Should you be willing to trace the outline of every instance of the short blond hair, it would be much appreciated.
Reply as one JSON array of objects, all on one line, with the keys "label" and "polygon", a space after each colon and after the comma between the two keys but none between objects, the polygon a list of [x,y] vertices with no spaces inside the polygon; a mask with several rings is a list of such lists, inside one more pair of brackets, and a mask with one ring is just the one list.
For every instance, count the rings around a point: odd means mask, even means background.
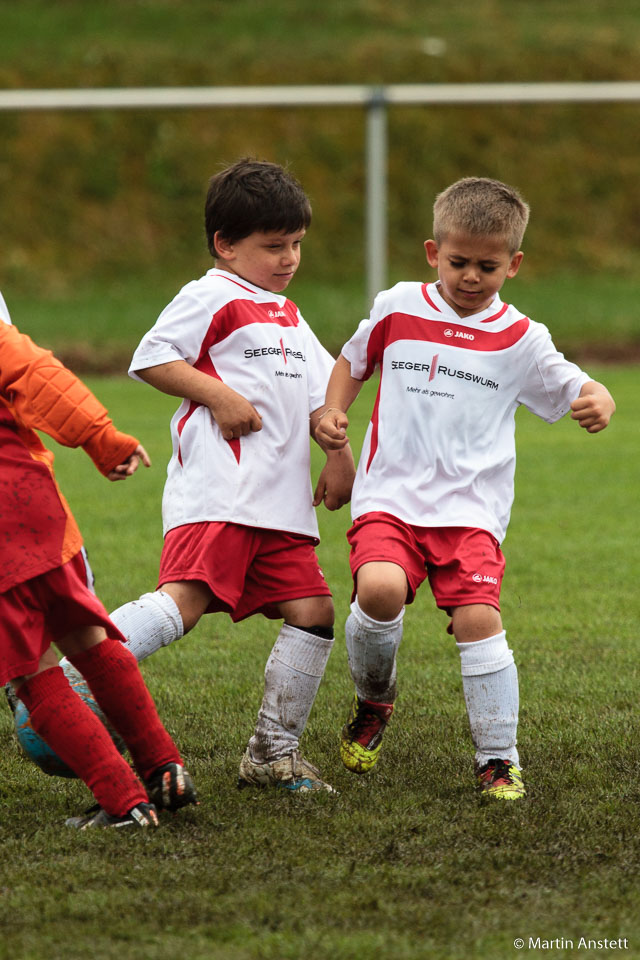
[{"label": "short blond hair", "polygon": [[436,197],[433,210],[434,216],[433,226],[434,240],[438,246],[452,233],[459,232],[477,236],[503,237],[511,255],[515,254],[520,248],[529,217],[529,206],[515,189],[499,181],[488,178],[467,177],[455,182]]}]

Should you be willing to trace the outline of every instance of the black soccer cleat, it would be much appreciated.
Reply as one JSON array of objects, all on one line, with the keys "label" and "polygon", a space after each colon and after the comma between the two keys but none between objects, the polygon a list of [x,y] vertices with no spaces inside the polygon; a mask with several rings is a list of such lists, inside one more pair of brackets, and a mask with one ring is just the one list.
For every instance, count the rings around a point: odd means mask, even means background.
[{"label": "black soccer cleat", "polygon": [[158,820],[155,805],[141,802],[124,815],[111,815],[99,806],[94,806],[79,816],[68,818],[65,822],[67,826],[80,830],[96,827],[103,828],[109,827],[124,828],[134,827],[139,828],[158,827]]}]

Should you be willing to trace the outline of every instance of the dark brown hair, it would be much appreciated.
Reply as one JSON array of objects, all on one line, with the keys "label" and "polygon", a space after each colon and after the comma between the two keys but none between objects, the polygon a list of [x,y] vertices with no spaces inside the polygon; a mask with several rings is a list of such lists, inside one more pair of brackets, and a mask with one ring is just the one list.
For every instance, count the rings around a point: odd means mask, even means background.
[{"label": "dark brown hair", "polygon": [[205,227],[209,251],[215,257],[214,237],[219,232],[229,242],[234,243],[256,231],[291,233],[307,228],[311,220],[311,205],[299,182],[280,165],[248,158],[243,158],[214,176],[210,179],[205,205]]}]

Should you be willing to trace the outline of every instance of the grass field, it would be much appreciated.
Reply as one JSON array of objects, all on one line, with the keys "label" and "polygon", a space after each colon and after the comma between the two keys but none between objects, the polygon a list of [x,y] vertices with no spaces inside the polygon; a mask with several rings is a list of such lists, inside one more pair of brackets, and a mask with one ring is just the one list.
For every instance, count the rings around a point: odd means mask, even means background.
[{"label": "grass field", "polygon": [[[321,9],[311,0],[234,0],[105,0],[90,7],[82,0],[0,0],[0,89],[179,86],[636,81],[640,40],[640,0],[460,0],[427,4],[417,0],[325,0]],[[346,289],[362,281],[364,265],[365,126],[363,109],[314,107],[297,109],[263,109],[0,112],[0,286],[7,293],[73,299],[76,286],[159,272],[176,277],[193,271],[203,250],[202,207],[207,180],[220,166],[248,153],[290,165],[311,196],[315,219],[307,240],[309,278]],[[527,264],[540,275],[578,271],[636,278],[640,215],[636,190],[638,104],[633,103],[394,107],[389,112],[389,258],[392,272],[415,280],[424,262],[422,247],[435,194],[462,175],[493,176],[517,185],[531,204],[532,216],[526,239]]]},{"label": "grass field", "polygon": [[[304,749],[341,793],[337,799],[235,791],[236,768],[261,699],[262,671],[277,628],[262,618],[233,626],[223,617],[205,618],[192,635],[145,662],[142,668],[167,724],[180,744],[201,792],[202,805],[166,822],[154,835],[77,834],[62,827],[64,818],[87,803],[87,791],[77,782],[47,778],[18,753],[9,712],[0,703],[0,870],[0,957],[4,960],[168,960],[178,955],[188,960],[350,960],[375,953],[386,960],[510,958],[536,951],[528,938],[545,940],[553,957],[574,957],[580,938],[628,940],[620,955],[640,957],[640,913],[638,909],[640,758],[637,735],[640,517],[637,508],[638,437],[635,407],[637,368],[609,367],[589,371],[610,386],[619,406],[610,430],[591,438],[566,419],[550,428],[527,413],[520,414],[516,503],[505,547],[504,620],[519,665],[522,707],[519,743],[529,793],[523,803],[482,805],[472,787],[470,746],[455,648],[426,590],[408,611],[399,661],[400,698],[377,771],[359,780],[341,769],[335,744],[351,695],[342,632],[350,590],[344,535],[348,513],[321,514],[321,561],[336,596],[338,639],[304,739]],[[160,543],[159,501],[168,449],[167,419],[175,403],[140,385],[116,378],[89,381],[122,428],[138,434],[153,455],[154,467],[125,484],[107,485],[80,451],[58,450],[57,472],[84,531],[102,597],[109,609],[154,586]],[[354,409],[353,437],[362,436],[371,390]],[[614,950],[595,947],[588,957],[609,957]]]},{"label": "grass field", "polygon": [[[177,280],[159,275],[129,276],[111,284],[95,283],[78,289],[73,296],[43,298],[37,291],[28,295],[6,290],[5,294],[14,322],[37,342],[52,349],[79,374],[125,372],[138,341],[183,284],[207,271],[212,263],[204,258],[191,272]],[[640,354],[640,315],[637,308],[637,279],[630,278],[570,274],[551,276],[541,280],[529,277],[526,262],[519,276],[504,286],[500,296],[551,329],[555,344],[573,360],[614,359],[627,361]],[[299,273],[287,291],[327,348],[336,355],[368,310],[362,281],[330,283],[310,278],[304,257]],[[435,280],[435,273],[425,263],[415,277],[396,275],[389,283],[410,279]]]}]

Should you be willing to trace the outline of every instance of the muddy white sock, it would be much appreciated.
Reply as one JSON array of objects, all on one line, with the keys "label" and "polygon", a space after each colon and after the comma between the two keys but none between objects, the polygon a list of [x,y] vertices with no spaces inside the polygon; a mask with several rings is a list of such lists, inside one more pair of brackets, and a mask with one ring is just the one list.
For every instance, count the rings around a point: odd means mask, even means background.
[{"label": "muddy white sock", "polygon": [[266,762],[281,758],[296,749],[309,715],[334,642],[285,623],[282,627],[266,664],[264,695],[254,734],[249,743],[250,756],[257,762]]},{"label": "muddy white sock", "polygon": [[393,621],[385,622],[374,620],[361,610],[357,598],[351,606],[351,613],[345,624],[345,633],[349,667],[358,696],[362,699],[386,703],[393,703],[396,697],[396,654],[402,638],[404,607]]},{"label": "muddy white sock", "polygon": [[463,688],[473,743],[476,749],[475,760],[481,766],[494,757],[507,760],[520,767],[516,743],[519,703],[518,676],[512,653],[507,644],[505,630],[499,634],[476,642],[455,644],[460,652]]},{"label": "muddy white sock", "polygon": [[183,624],[179,609],[171,596],[163,591],[143,594],[138,600],[132,601],[114,610],[109,616],[126,639],[126,646],[133,653],[137,660],[141,661],[162,647],[168,645],[184,636]]}]

